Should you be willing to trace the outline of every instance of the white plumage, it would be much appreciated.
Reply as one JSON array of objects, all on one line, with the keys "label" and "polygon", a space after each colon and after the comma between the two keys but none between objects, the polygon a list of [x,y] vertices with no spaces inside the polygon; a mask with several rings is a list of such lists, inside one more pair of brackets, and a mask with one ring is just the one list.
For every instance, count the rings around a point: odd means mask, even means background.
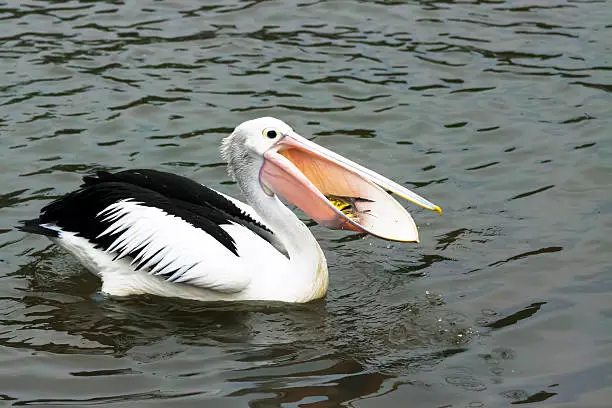
[{"label": "white plumage", "polygon": [[[222,151],[230,173],[237,181],[247,200],[246,204],[179,176],[148,170],[138,170],[115,173],[100,172],[96,177],[86,177],[82,188],[48,205],[37,219],[25,221],[22,230],[47,236],[71,253],[103,281],[102,290],[112,295],[121,296],[144,293],[209,301],[268,300],[304,302],[324,296],[328,285],[327,265],[322,250],[306,226],[279,199],[279,195],[297,205],[315,220],[328,227],[367,232],[389,239],[418,241],[418,233],[410,215],[383,190],[390,189],[421,206],[439,211],[439,207],[389,180],[299,136],[285,123],[273,118],[261,118],[241,124],[223,143]],[[364,220],[351,214],[359,202]],[[343,206],[339,209],[326,198],[332,197]]]}]

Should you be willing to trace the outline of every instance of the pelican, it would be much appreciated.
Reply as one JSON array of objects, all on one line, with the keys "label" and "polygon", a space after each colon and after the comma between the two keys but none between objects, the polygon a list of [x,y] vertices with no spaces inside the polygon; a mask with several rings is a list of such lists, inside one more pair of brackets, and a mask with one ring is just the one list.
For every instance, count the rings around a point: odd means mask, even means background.
[{"label": "pelican", "polygon": [[221,153],[228,166],[228,171],[243,193],[246,204],[182,176],[148,169],[128,170],[114,173],[102,171],[84,178],[81,187],[42,208],[39,218],[23,221],[18,228],[25,232],[43,235],[76,257],[78,261],[102,280],[102,292],[115,296],[146,294],[206,301],[234,301],[255,300],[293,302],[307,302],[324,296],[328,286],[328,270],[324,254],[311,232],[283,202],[281,198],[303,210],[308,216],[324,227],[367,233],[388,240],[418,243],[418,231],[410,214],[391,196],[391,192],[422,207],[442,213],[440,208],[406,188],[297,134],[289,125],[275,118],[263,117],[242,123],[222,141]]}]

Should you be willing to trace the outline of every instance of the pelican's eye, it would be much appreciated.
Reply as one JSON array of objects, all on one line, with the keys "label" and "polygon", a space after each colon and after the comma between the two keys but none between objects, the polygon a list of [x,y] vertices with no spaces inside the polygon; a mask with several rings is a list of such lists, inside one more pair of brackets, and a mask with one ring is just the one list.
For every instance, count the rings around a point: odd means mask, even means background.
[{"label": "pelican's eye", "polygon": [[274,139],[278,137],[279,133],[277,130],[269,128],[267,128],[263,130],[263,135],[270,139]]}]

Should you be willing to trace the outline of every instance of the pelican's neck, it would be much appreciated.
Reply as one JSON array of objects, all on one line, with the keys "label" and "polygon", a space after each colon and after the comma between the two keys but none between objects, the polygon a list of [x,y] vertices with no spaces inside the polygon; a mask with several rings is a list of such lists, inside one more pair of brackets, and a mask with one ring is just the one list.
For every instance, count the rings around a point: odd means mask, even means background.
[{"label": "pelican's neck", "polygon": [[319,258],[320,247],[310,231],[288,207],[284,205],[276,195],[269,196],[263,190],[256,179],[253,183],[239,183],[247,202],[256,212],[264,222],[265,226],[271,230],[286,248],[292,263],[305,256],[313,258]]},{"label": "pelican's neck", "polygon": [[260,217],[267,228],[268,227],[284,246],[287,251],[290,270],[284,271],[283,276],[292,281],[293,286],[304,288],[308,300],[323,296],[326,292],[328,280],[327,264],[323,253],[315,238],[305,224],[286,206],[280,200],[275,194],[271,196],[265,193],[259,182],[259,168],[254,171],[243,171],[235,173],[235,178],[243,193],[246,201]]}]

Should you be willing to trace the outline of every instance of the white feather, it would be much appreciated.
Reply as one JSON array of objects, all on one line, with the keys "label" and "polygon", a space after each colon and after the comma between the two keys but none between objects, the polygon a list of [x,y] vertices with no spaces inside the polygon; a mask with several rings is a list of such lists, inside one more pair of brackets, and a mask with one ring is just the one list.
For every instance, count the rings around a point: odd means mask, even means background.
[{"label": "white feather", "polygon": [[[63,231],[55,224],[45,224],[44,227],[58,232],[58,237],[51,239],[77,257],[79,261],[103,280],[102,291],[118,296],[144,293],[209,301],[224,300],[271,300],[293,302],[304,302],[324,296],[328,282],[327,265],[320,247],[306,226],[275,196],[270,196],[263,191],[259,179],[264,153],[277,142],[261,136],[266,128],[276,128],[284,136],[293,132],[289,126],[275,118],[262,118],[242,123],[223,141],[222,152],[230,173],[237,181],[249,205],[219,193],[271,232],[265,239],[245,226],[231,223],[219,226],[232,237],[236,245],[237,255],[212,236],[182,219],[157,208],[129,199],[112,204],[98,213],[97,220],[111,223],[98,237],[109,237],[112,241],[107,251],[99,250],[95,244],[73,232]],[[133,259],[127,256],[135,251],[140,251]]]},{"label": "white feather", "polygon": [[[197,269],[197,273],[181,276],[181,281],[187,281],[204,288],[213,288],[218,291],[234,292],[243,290],[249,283],[249,275],[237,268],[230,267],[236,264],[237,256],[204,231],[175,216],[169,214],[158,208],[146,206],[129,199],[118,202],[100,213],[106,215],[105,220],[114,220],[113,224],[102,233],[100,237],[107,235],[115,239],[106,252],[115,254],[118,260],[137,249],[144,247],[139,257],[142,260],[151,257],[143,266],[144,269],[150,269],[149,273],[157,275],[173,273],[172,277],[178,280],[177,272]],[[245,228],[240,227],[251,233],[251,240],[257,236]]]}]

